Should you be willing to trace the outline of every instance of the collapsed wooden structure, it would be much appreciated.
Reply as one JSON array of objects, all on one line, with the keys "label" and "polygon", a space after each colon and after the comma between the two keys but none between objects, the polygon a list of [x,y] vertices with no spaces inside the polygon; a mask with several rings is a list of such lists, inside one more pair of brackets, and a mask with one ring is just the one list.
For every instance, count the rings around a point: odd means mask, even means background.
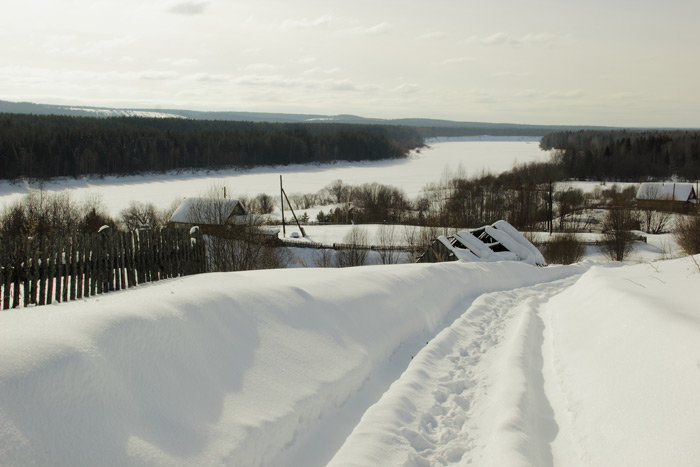
[{"label": "collapsed wooden structure", "polygon": [[520,261],[539,266],[546,266],[546,261],[538,249],[519,232],[507,222],[502,219],[493,224],[474,229],[460,231],[450,236],[440,236],[434,240],[425,252],[418,258],[417,262],[468,261],[478,262],[487,261]]}]

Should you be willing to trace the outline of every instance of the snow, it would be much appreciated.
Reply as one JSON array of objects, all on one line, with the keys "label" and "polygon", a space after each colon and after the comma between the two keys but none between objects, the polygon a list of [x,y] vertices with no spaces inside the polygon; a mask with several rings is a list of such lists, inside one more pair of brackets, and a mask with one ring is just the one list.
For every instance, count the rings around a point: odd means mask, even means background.
[{"label": "snow", "polygon": [[700,430],[700,384],[698,258],[688,258],[627,266],[604,267],[590,263],[542,268],[514,262],[415,264],[339,269],[303,269],[209,274],[173,279],[82,301],[0,312],[0,465],[326,465],[439,465],[455,463],[482,465],[693,465],[700,456],[696,435]]},{"label": "snow", "polygon": [[[540,267],[514,262],[407,264],[339,269],[311,268],[316,249],[290,248],[300,267],[294,269],[197,275],[164,281],[78,301],[0,312],[0,465],[129,465],[168,466],[231,465],[311,466],[322,465],[551,465],[555,466],[696,465],[700,455],[700,306],[700,256],[659,261],[679,254],[672,234],[646,235],[648,243],[638,243],[626,263],[611,263],[595,246],[587,246],[586,261],[577,265]],[[148,200],[163,208],[176,199],[204,194],[213,182],[232,183],[238,195],[278,190],[279,171],[285,170],[285,186],[292,191],[314,191],[341,177],[348,184],[378,181],[406,188],[410,196],[464,160],[470,171],[478,169],[471,158],[525,161],[543,157],[535,142],[485,142],[469,142],[439,142],[406,160],[367,164],[269,168],[250,171],[56,181],[45,184],[46,190],[67,190],[75,197],[99,194],[115,215],[132,200]],[[340,242],[353,226],[305,226],[309,240],[327,244]],[[0,205],[24,195],[28,187],[1,182]],[[394,243],[403,244],[412,227],[396,226]],[[366,226],[370,243],[378,244],[379,225]],[[370,262],[378,263],[377,251],[370,251]]]},{"label": "snow", "polygon": [[561,435],[555,440],[552,451],[555,460],[571,459],[571,450],[576,451],[576,464],[583,465],[696,465],[700,452],[697,436],[700,431],[700,340],[700,311],[697,288],[700,272],[697,262],[688,258],[619,268],[594,267],[572,287],[552,299],[542,312],[549,323],[546,354],[551,363],[549,384],[562,410],[554,411]]},{"label": "snow", "polygon": [[541,151],[536,142],[520,141],[455,141],[432,143],[427,147],[414,151],[405,159],[355,163],[343,162],[336,163],[259,167],[247,170],[234,169],[131,176],[84,177],[79,179],[58,179],[42,183],[25,181],[18,184],[0,180],[0,208],[16,202],[30,190],[42,188],[49,192],[67,192],[75,202],[98,197],[105,203],[109,214],[115,217],[133,201],[148,201],[161,210],[184,198],[202,196],[211,191],[213,187],[228,186],[230,197],[254,196],[260,193],[266,193],[279,200],[279,175],[283,175],[286,193],[315,193],[337,179],[351,185],[376,182],[394,186],[405,191],[410,199],[416,198],[426,184],[438,182],[444,174],[453,174],[458,171],[471,176],[486,171],[497,173],[510,169],[516,163],[548,160],[549,152]]}]

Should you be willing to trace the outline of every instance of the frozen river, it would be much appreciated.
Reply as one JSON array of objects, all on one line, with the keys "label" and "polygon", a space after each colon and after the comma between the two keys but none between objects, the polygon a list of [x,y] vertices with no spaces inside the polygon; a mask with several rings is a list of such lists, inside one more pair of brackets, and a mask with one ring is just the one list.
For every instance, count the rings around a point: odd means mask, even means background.
[{"label": "frozen river", "polygon": [[[49,191],[68,191],[72,199],[79,201],[87,197],[99,196],[111,214],[116,215],[133,201],[148,201],[160,208],[170,206],[175,200],[190,196],[202,196],[213,186],[226,186],[231,196],[255,195],[263,192],[273,195],[279,194],[279,175],[283,175],[285,188],[288,193],[314,193],[338,178],[349,184],[377,182],[395,186],[404,190],[410,198],[415,198],[426,184],[437,182],[447,174],[453,174],[459,171],[471,177],[486,172],[499,173],[509,169],[516,163],[548,160],[549,153],[540,150],[538,138],[504,139],[465,138],[460,139],[444,139],[428,141],[428,146],[413,152],[405,159],[358,163],[340,163],[313,165],[267,166],[248,170],[233,170],[186,172],[181,173],[118,177],[64,179],[43,183],[43,189]],[[10,183],[3,180],[0,184],[0,205],[4,206],[15,201],[32,189],[41,188],[38,183]]]}]

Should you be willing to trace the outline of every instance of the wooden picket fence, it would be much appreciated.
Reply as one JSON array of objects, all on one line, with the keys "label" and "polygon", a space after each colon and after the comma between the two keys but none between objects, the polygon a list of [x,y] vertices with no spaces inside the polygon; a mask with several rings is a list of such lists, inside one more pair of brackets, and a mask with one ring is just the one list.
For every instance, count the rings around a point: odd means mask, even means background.
[{"label": "wooden picket fence", "polygon": [[111,232],[78,235],[62,238],[32,238],[0,239],[0,309],[16,308],[21,306],[42,305],[79,299],[162,279],[206,272],[205,243],[199,234],[190,235],[186,230],[164,229],[159,231]]}]

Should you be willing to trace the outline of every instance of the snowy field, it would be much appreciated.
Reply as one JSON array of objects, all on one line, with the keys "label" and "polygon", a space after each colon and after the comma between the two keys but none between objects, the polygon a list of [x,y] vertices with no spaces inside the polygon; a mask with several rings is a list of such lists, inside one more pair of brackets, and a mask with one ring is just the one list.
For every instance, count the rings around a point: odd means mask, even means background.
[{"label": "snowy field", "polygon": [[[351,185],[375,182],[391,185],[403,189],[410,198],[415,198],[426,184],[440,181],[445,174],[454,174],[458,169],[469,175],[477,175],[486,170],[496,173],[508,170],[516,163],[548,160],[549,152],[539,150],[539,141],[533,138],[505,139],[462,138],[430,141],[429,146],[414,152],[406,159],[349,164],[344,162],[331,164],[261,167],[249,170],[234,170],[191,172],[145,176],[64,179],[43,183],[43,189],[50,192],[68,192],[73,200],[79,201],[94,197],[101,198],[113,218],[133,201],[152,202],[159,208],[166,208],[182,198],[206,194],[213,186],[228,186],[230,196],[253,196],[264,192],[279,198],[279,176],[283,174],[286,193],[314,193],[338,178]],[[0,180],[0,207],[13,203],[27,193],[29,189],[39,189],[42,185],[35,183],[11,183]]]},{"label": "snowy field", "polygon": [[587,263],[539,268],[514,262],[417,264],[338,269],[304,269],[208,274],[175,279],[75,302],[0,312],[0,465],[145,465],[154,466],[249,465],[388,465],[691,466],[700,458],[700,307],[700,257],[633,265]]}]

